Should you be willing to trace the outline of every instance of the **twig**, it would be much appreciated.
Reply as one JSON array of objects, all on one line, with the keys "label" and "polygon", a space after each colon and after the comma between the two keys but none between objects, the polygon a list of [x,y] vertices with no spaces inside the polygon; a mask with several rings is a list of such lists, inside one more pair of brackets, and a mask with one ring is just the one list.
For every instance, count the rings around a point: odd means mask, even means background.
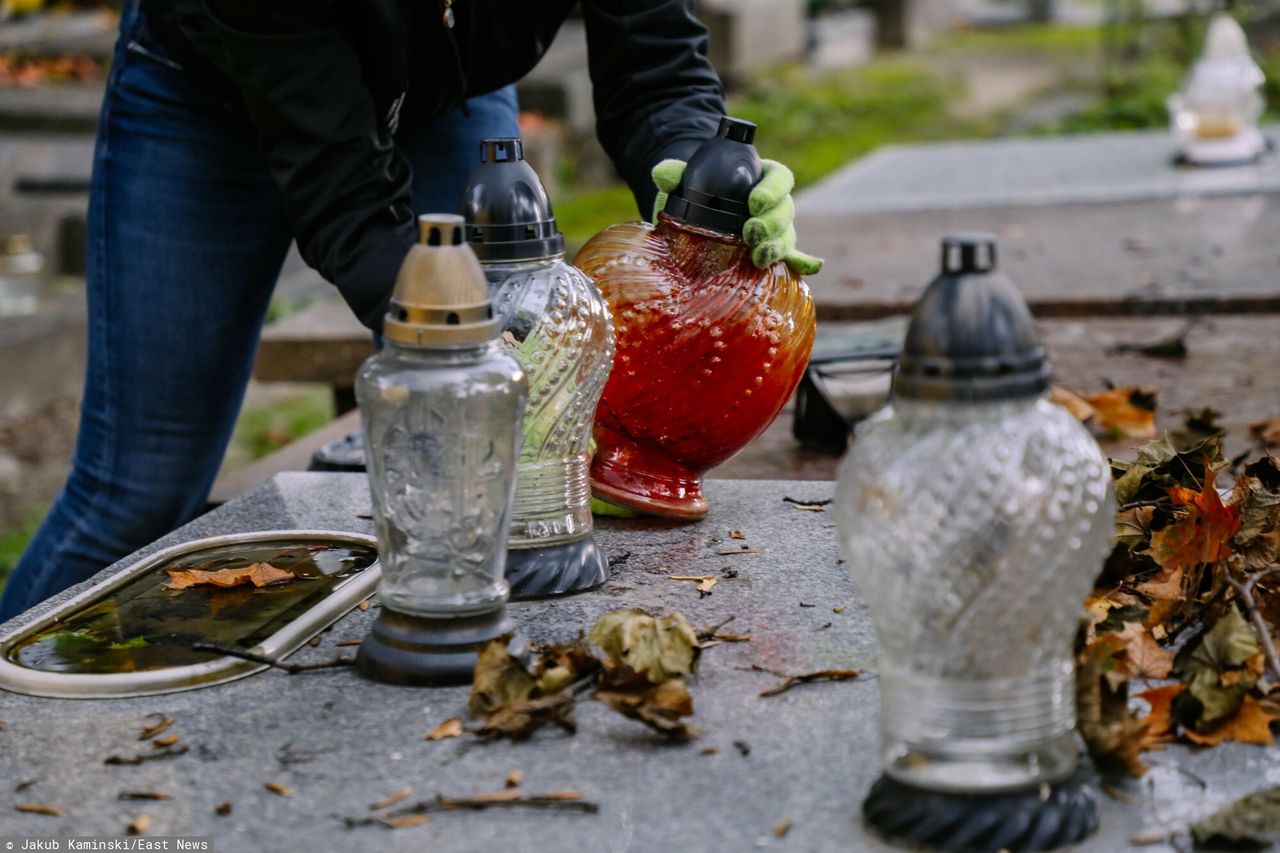
[{"label": "twig", "polygon": [[1254,600],[1253,591],[1259,581],[1274,574],[1280,573],[1280,564],[1274,564],[1250,575],[1246,581],[1241,582],[1228,575],[1227,580],[1235,590],[1248,614],[1262,646],[1268,669],[1276,680],[1280,682],[1280,661],[1268,627]]},{"label": "twig", "polygon": [[104,765],[115,766],[135,766],[151,761],[180,756],[190,751],[188,746],[184,745],[176,748],[165,749],[130,757],[125,757],[114,755],[104,758]]},{"label": "twig", "polygon": [[386,818],[404,817],[409,815],[464,810],[480,810],[492,808],[530,808],[557,811],[573,811],[594,815],[601,809],[597,803],[582,800],[580,792],[572,791],[524,796],[515,789],[508,789],[511,795],[501,792],[504,796],[489,795],[449,798],[442,795],[395,810],[378,817],[342,818],[347,828],[352,828],[382,824]]},{"label": "twig", "polygon": [[799,500],[789,497],[782,497],[783,502],[801,506],[820,507],[824,507],[832,503],[832,499],[818,500]]},{"label": "twig", "polygon": [[196,642],[192,644],[192,650],[221,654],[280,669],[290,674],[297,674],[302,672],[350,666],[354,663],[353,659],[345,656],[340,656],[328,661],[307,664],[283,663],[275,659],[255,653],[226,646],[218,643]]},{"label": "twig", "polygon": [[1120,506],[1117,511],[1120,512],[1139,508],[1165,506],[1171,505],[1171,500],[1167,497],[1156,498],[1158,499],[1134,501]]},{"label": "twig", "polygon": [[816,681],[841,681],[854,679],[859,676],[859,672],[855,670],[830,669],[790,676],[781,684],[773,688],[760,693],[760,697],[769,697],[779,695],[799,685]]}]

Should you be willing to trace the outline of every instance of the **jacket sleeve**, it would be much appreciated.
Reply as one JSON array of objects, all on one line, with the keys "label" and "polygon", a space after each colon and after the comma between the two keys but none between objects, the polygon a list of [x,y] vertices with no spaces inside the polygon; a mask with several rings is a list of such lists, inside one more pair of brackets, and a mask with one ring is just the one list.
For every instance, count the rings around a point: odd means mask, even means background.
[{"label": "jacket sleeve", "polygon": [[656,193],[649,171],[663,158],[688,159],[699,143],[713,136],[725,108],[721,81],[707,58],[707,30],[692,14],[690,0],[584,0],[583,8],[588,44],[588,56],[599,140],[635,196],[642,215],[648,218]]},{"label": "jacket sleeve", "polygon": [[303,258],[336,286],[364,325],[379,331],[399,267],[414,241],[410,166],[378,119],[373,95],[363,83],[360,62],[342,33],[333,0],[202,0],[206,28],[196,46],[234,83],[266,153],[274,179],[281,188],[291,226]]}]

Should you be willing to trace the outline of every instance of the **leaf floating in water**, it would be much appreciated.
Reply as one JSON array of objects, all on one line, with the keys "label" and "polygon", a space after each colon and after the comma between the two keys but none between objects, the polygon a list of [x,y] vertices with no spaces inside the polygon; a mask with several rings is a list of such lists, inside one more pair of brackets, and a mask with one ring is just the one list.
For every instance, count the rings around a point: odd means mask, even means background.
[{"label": "leaf floating in water", "polygon": [[146,637],[141,634],[128,640],[110,644],[107,649],[114,650],[127,650],[131,649],[144,648],[150,645]]},{"label": "leaf floating in water", "polygon": [[291,572],[279,569],[269,563],[259,562],[246,567],[234,569],[223,569],[217,571],[166,569],[166,573],[170,576],[171,582],[164,585],[167,590],[184,590],[193,586],[208,585],[224,588],[229,588],[244,585],[251,585],[257,588],[289,581],[297,577]]}]

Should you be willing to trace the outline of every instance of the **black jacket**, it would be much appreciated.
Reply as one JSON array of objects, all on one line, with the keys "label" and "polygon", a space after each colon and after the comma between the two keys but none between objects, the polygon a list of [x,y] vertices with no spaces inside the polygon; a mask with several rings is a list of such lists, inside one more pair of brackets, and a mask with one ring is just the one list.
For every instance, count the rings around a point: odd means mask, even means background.
[{"label": "black jacket", "polygon": [[[537,64],[576,0],[142,0],[151,32],[227,106],[254,125],[284,199],[304,259],[335,284],[364,324],[378,330],[401,261],[416,235],[410,203],[410,166],[392,142],[396,128],[431,119],[471,97],[517,81]],[[646,213],[655,194],[648,171],[664,156],[686,159],[698,142],[713,135],[724,106],[720,81],[706,58],[706,29],[691,15],[689,0],[583,0],[598,137]],[[446,7],[452,7],[453,28],[446,27]]]}]

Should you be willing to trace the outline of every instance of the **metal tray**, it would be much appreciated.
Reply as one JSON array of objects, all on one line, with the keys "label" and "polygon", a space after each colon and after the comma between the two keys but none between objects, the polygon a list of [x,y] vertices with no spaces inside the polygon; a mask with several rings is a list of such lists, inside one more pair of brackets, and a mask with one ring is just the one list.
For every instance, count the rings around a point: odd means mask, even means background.
[{"label": "metal tray", "polygon": [[[55,648],[63,635],[75,640],[81,632],[54,629],[114,616],[119,624],[119,607],[129,604],[131,616],[145,622],[155,614],[144,601],[152,598],[160,610],[177,597],[161,591],[165,567],[188,566],[204,554],[230,554],[237,546],[247,553],[267,551],[278,544],[283,554],[300,551],[313,555],[345,547],[360,553],[347,572],[327,571],[313,558],[311,563],[318,573],[311,579],[323,582],[337,577],[329,591],[307,593],[304,586],[292,595],[297,600],[284,612],[306,606],[301,612],[284,618],[279,611],[290,599],[282,599],[273,616],[268,603],[245,609],[267,611],[258,621],[248,618],[242,621],[250,636],[269,630],[275,621],[283,623],[263,639],[245,646],[245,650],[276,659],[286,656],[374,593],[381,574],[374,537],[355,533],[308,530],[280,530],[210,537],[170,547],[140,560],[66,602],[33,623],[0,638],[0,689],[22,694],[56,698],[122,698],[148,696],[220,684],[260,672],[268,666],[229,656],[210,655],[209,660],[120,672],[71,672],[25,665],[20,659],[24,651],[49,638]],[[233,619],[220,619],[211,597],[218,593],[206,590],[192,595],[182,603],[198,608],[202,601],[209,602],[209,623],[238,625]],[[242,607],[252,594],[276,588],[242,591],[231,606]],[[144,635],[141,645],[113,644],[107,649],[136,649],[150,644]],[[187,626],[180,614],[169,614],[173,625]],[[133,597],[117,601],[111,597],[116,593],[133,591]],[[96,637],[91,641],[100,645],[105,641]],[[144,577],[153,574],[154,585]],[[319,601],[307,603],[321,593]],[[282,586],[294,587],[299,580]]]}]

